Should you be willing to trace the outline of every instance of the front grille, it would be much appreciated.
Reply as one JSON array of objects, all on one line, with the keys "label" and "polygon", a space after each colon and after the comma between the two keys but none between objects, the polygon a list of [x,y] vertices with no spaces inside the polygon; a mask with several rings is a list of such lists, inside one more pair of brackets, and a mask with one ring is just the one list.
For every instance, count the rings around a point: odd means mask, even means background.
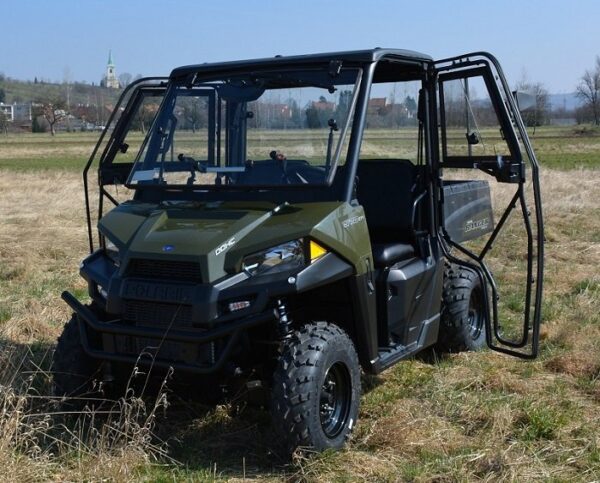
[{"label": "front grille", "polygon": [[127,273],[128,276],[134,277],[158,279],[199,283],[201,283],[201,273],[199,264],[185,261],[156,260],[146,259],[132,259],[129,263]]},{"label": "front grille", "polygon": [[188,305],[170,304],[133,300],[124,300],[125,308],[123,314],[123,318],[128,321],[134,322],[137,326],[156,327],[192,327],[192,307]]},{"label": "front grille", "polygon": [[[189,364],[212,365],[215,361],[215,342],[202,344],[181,342],[169,340],[167,328],[178,329],[188,329],[193,328],[192,321],[192,306],[187,305],[170,304],[124,299],[124,310],[122,316],[125,321],[134,323],[137,327],[160,328],[165,329],[165,339],[157,337],[114,336],[117,351],[122,354],[137,355],[144,353],[154,355],[159,359],[167,361],[177,361]],[[194,329],[198,332],[203,329]]]},{"label": "front grille", "polygon": [[216,360],[217,343],[213,341],[205,344],[185,343],[165,340],[133,337],[129,336],[115,335],[113,340],[118,353],[123,354],[137,356],[144,354],[146,360],[149,355],[153,355],[158,359],[166,361],[176,361],[196,365],[209,366],[214,364]]}]

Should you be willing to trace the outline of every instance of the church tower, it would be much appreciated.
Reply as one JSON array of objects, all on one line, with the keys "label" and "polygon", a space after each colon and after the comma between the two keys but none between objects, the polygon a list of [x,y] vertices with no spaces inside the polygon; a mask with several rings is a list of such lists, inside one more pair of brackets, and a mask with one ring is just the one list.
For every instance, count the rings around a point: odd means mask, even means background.
[{"label": "church tower", "polygon": [[112,57],[112,53],[109,49],[109,54],[108,61],[106,69],[105,81],[104,83],[106,88],[112,88],[119,89],[119,82],[116,76],[115,64],[113,62]]}]

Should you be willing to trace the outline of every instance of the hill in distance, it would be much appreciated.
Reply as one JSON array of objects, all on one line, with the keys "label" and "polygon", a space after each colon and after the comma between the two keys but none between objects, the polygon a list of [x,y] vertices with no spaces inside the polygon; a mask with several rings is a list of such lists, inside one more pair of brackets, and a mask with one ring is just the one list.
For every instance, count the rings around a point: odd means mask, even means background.
[{"label": "hill in distance", "polygon": [[23,81],[0,76],[0,87],[5,93],[4,104],[23,103],[28,103],[34,101],[44,101],[60,99],[66,101],[68,95],[70,106],[85,105],[106,105],[110,104],[114,105],[122,91],[121,89],[110,89],[96,85],[91,85],[86,83],[76,82],[65,84],[41,82],[36,83],[32,81]]}]

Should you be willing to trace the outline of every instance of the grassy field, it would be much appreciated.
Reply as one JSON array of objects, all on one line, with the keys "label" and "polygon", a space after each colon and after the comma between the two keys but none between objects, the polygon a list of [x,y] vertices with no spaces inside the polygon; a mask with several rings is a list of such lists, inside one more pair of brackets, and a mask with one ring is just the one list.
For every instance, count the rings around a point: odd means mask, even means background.
[{"label": "grassy field", "polygon": [[[44,132],[40,134],[13,134],[0,136],[0,169],[4,168],[21,171],[48,169],[82,170],[99,136],[99,133],[58,133],[54,138]],[[600,130],[582,126],[556,127],[548,126],[537,128],[535,135],[529,133],[540,164],[545,167],[561,169],[596,168],[600,166]],[[387,145],[397,144],[396,138],[400,138],[407,143],[407,154],[411,152],[416,144],[416,130],[410,129],[406,131],[376,130],[368,131],[363,144],[363,149],[371,156],[380,155]],[[263,153],[251,151],[256,143],[250,136],[249,146],[254,159],[267,158],[269,149],[280,149],[285,152],[287,147],[293,149],[295,133],[270,134],[274,140],[273,146]],[[141,143],[142,134],[132,134],[127,140],[131,147],[127,154],[127,159],[133,159],[136,147]],[[501,141],[496,133],[483,131],[484,138],[497,142]],[[318,153],[324,152],[326,135],[323,140]],[[301,134],[306,131],[297,131]]]},{"label": "grassy field", "polygon": [[[299,457],[290,463],[281,459],[265,410],[233,403],[212,408],[184,400],[169,391],[150,400],[129,399],[107,415],[81,413],[78,423],[65,423],[50,398],[49,362],[56,338],[71,312],[58,296],[65,288],[84,298],[86,287],[76,270],[87,250],[80,171],[97,134],[26,135],[21,137],[0,137],[0,452],[0,464],[12,481],[129,481],[284,480],[295,481],[595,481],[600,479],[600,169],[600,135],[567,128],[538,129],[533,139],[541,162],[547,244],[543,335],[540,358],[528,363],[488,351],[450,356],[433,362],[415,359],[400,364],[377,377],[364,377],[359,424],[348,447],[341,452]],[[518,314],[510,271],[516,262],[513,250],[499,250],[494,259],[501,280],[509,283],[503,308]],[[496,200],[506,199],[506,188],[493,193]]]}]

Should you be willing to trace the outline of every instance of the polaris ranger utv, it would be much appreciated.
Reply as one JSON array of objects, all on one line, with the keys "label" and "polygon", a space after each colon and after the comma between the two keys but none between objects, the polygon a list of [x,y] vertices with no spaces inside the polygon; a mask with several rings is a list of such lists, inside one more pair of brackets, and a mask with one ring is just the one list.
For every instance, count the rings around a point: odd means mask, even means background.
[{"label": "polaris ranger utv", "polygon": [[[110,392],[137,366],[155,372],[170,370],[187,377],[208,391],[239,382],[266,390],[275,424],[289,447],[341,448],[356,422],[361,390],[361,370],[374,375],[430,346],[451,352],[488,347],[523,358],[537,357],[542,287],[543,231],[538,166],[516,103],[496,58],[484,52],[436,61],[415,51],[378,49],[176,67],[168,78],[144,78],[127,87],[84,171],[84,180],[90,253],[79,268],[89,287],[90,304],[84,305],[67,291],[61,296],[75,313],[60,336],[54,357],[54,386],[58,395],[82,397],[100,380]],[[514,284],[522,268],[521,315],[501,301],[499,285],[488,264],[493,244],[511,264],[502,280]],[[98,215],[92,213],[87,176],[98,155]],[[499,186],[511,194],[505,210],[497,210],[489,193]],[[507,244],[499,236],[515,217],[524,242],[516,243],[514,225]],[[467,175],[466,182],[446,174],[453,169]],[[131,199],[119,202],[124,190]],[[105,202],[116,205],[105,213]],[[92,233],[97,218],[98,238]]]}]

